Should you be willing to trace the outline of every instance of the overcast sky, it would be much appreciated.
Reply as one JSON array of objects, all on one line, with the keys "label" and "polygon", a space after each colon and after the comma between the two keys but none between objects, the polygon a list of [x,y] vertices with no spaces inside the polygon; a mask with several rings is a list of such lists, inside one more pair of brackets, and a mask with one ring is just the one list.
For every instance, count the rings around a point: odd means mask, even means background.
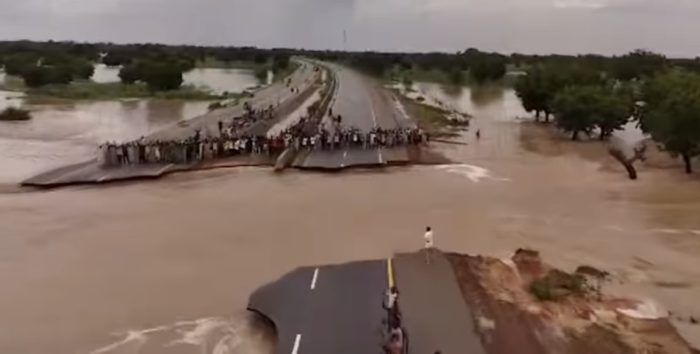
[{"label": "overcast sky", "polygon": [[343,30],[347,30],[347,48],[353,50],[412,51],[455,51],[473,47],[488,51],[535,53],[595,53],[610,54],[623,53],[638,48],[650,49],[674,56],[700,56],[700,0],[0,0],[0,38],[15,39],[177,43],[211,45],[253,45],[263,47],[298,47],[320,49],[343,49]]}]

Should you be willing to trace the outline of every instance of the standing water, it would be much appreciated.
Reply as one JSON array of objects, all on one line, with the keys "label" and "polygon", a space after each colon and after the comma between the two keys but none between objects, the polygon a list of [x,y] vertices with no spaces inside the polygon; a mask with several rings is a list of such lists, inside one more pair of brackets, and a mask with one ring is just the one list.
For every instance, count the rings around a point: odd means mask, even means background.
[{"label": "standing water", "polygon": [[[422,246],[422,231],[426,225],[434,226],[436,246],[449,251],[504,256],[521,246],[540,250],[544,258],[569,270],[583,263],[612,272],[618,292],[659,299],[675,313],[699,316],[700,308],[697,298],[700,276],[697,261],[700,250],[700,189],[677,170],[647,170],[637,182],[628,181],[619,167],[609,167],[606,153],[598,151],[596,142],[577,144],[545,138],[542,127],[515,118],[525,116],[513,95],[507,91],[493,98],[458,96],[450,104],[470,106],[474,126],[483,128],[480,141],[469,131],[459,138],[468,145],[435,145],[456,162],[449,166],[420,166],[385,170],[380,173],[348,172],[341,174],[273,173],[266,169],[223,170],[171,175],[161,181],[108,186],[101,188],[68,188],[48,192],[0,194],[0,285],[0,353],[118,353],[269,354],[274,341],[259,319],[244,314],[248,296],[259,287],[300,266],[384,258],[395,252],[414,251]],[[690,339],[700,339],[698,328],[677,324]]]},{"label": "standing water", "polygon": [[[98,144],[108,141],[126,141],[139,138],[181,120],[188,119],[205,113],[210,102],[170,100],[133,100],[79,101],[61,104],[31,104],[22,99],[20,93],[6,92],[0,91],[0,109],[10,106],[23,106],[31,111],[32,120],[24,122],[0,122],[0,165],[4,166],[0,171],[0,185],[12,185],[39,173],[68,164],[85,161],[94,158]],[[217,92],[240,92],[257,84],[257,80],[250,71],[229,69],[196,69],[185,75],[185,83],[200,86],[206,86]],[[118,82],[118,68],[110,68],[101,64],[96,66],[94,80],[98,82]]]}]

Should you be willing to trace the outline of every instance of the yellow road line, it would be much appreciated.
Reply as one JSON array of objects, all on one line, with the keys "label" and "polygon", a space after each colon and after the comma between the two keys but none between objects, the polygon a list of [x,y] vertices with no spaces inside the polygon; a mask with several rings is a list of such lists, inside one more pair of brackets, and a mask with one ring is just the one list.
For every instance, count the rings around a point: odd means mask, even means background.
[{"label": "yellow road line", "polygon": [[395,286],[395,282],[393,268],[393,263],[392,258],[388,258],[387,261],[387,273],[389,289]]}]

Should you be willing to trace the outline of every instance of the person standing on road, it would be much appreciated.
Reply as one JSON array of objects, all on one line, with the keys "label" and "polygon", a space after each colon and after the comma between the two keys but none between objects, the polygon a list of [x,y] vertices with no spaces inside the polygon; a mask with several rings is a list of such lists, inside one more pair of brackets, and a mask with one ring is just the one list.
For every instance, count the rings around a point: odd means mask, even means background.
[{"label": "person standing on road", "polygon": [[426,260],[426,264],[430,264],[430,254],[432,251],[434,245],[434,241],[433,232],[430,226],[428,226],[424,235],[425,247]]},{"label": "person standing on road", "polygon": [[481,134],[481,132],[479,128],[476,132],[476,136],[477,140],[480,140]]}]

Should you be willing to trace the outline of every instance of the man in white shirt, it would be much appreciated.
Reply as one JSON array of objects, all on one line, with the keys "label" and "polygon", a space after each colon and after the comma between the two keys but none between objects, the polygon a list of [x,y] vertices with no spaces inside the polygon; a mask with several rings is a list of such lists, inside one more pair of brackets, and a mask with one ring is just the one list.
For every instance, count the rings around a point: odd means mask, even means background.
[{"label": "man in white shirt", "polygon": [[434,244],[433,232],[430,226],[428,226],[424,235],[425,246],[426,262],[428,264],[430,264],[430,254],[432,251]]}]

